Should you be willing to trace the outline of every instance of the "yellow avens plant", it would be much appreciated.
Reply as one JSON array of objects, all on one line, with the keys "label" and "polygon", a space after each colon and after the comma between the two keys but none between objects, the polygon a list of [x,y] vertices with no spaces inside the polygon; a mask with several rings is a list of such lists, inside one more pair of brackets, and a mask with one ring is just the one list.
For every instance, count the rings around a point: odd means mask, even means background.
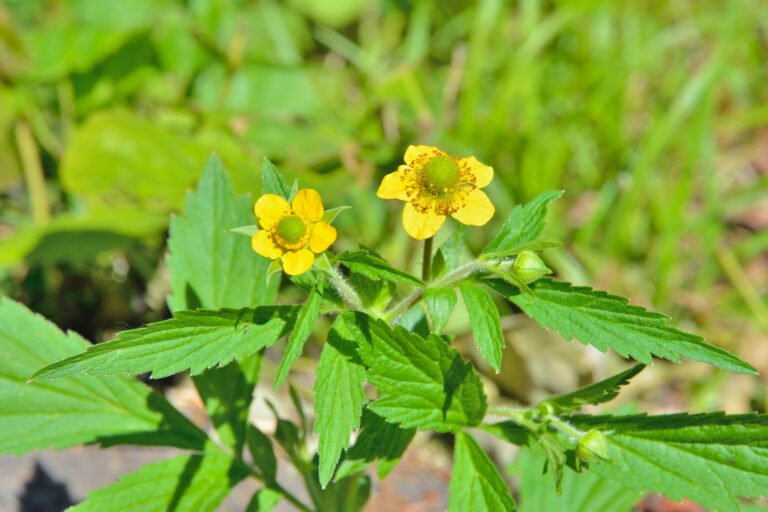
[{"label": "yellow avens plant", "polygon": [[[402,222],[410,237],[425,241],[421,279],[366,247],[337,252],[328,250],[338,234],[331,223],[344,206],[326,210],[318,191],[287,185],[279,170],[265,160],[262,173],[263,191],[253,209],[259,225],[253,225],[250,196],[237,196],[221,163],[213,157],[181,215],[171,222],[169,263],[173,317],[118,334],[116,339],[91,347],[9,300],[0,300],[0,353],[13,355],[0,360],[0,446],[17,453],[84,442],[123,440],[154,445],[165,443],[190,452],[152,465],[90,495],[82,511],[167,509],[213,512],[237,482],[250,477],[262,482],[246,510],[269,510],[282,500],[301,512],[362,512],[372,488],[371,465],[383,479],[398,463],[419,430],[454,438],[447,511],[509,512],[563,509],[559,505],[518,507],[512,490],[487,452],[487,434],[519,447],[525,487],[574,494],[574,485],[610,489],[610,510],[629,510],[641,493],[654,492],[677,498],[686,497],[720,511],[740,511],[740,499],[762,496],[768,488],[768,415],[683,414],[622,416],[578,414],[585,405],[599,405],[610,400],[656,356],[678,362],[684,357],[752,376],[757,370],[731,353],[671,326],[668,317],[631,305],[622,297],[553,279],[541,252],[558,244],[542,238],[548,206],[563,193],[548,190],[511,210],[503,225],[484,247],[465,245],[464,229],[454,230],[432,254],[433,237],[449,215],[465,225],[486,225],[495,209],[482,189],[492,181],[494,170],[473,157],[459,158],[429,146],[409,146],[399,170],[384,177],[378,197],[406,201]],[[500,318],[512,306],[544,327],[603,351],[611,349],[640,363],[585,387],[523,407],[486,394],[488,380],[481,373],[515,370],[504,365],[507,337]],[[293,422],[267,399],[275,416],[274,431],[248,422],[249,408],[265,388],[256,386],[262,361],[280,361],[276,372],[269,376],[275,389],[290,381],[293,369],[313,373],[313,394],[288,388],[299,422]],[[127,375],[169,376],[189,370],[211,417],[203,432],[141,382],[129,380]],[[276,463],[291,465],[305,487],[301,494],[282,484]],[[312,337],[321,353],[315,364],[298,363]],[[303,397],[311,397],[312,413],[305,412]],[[456,334],[474,343],[452,343]],[[466,328],[451,325],[458,314]],[[618,495],[627,506],[613,507]],[[485,430],[483,446],[474,439]],[[294,285],[287,297],[278,294]]]},{"label": "yellow avens plant", "polygon": [[284,271],[290,275],[299,275],[308,271],[314,262],[315,256],[325,251],[336,239],[337,233],[335,228],[328,223],[322,221],[324,210],[320,194],[312,189],[301,189],[290,204],[284,197],[273,194],[263,194],[255,203],[254,212],[262,229],[252,236],[252,248],[259,254],[272,260],[280,260]]}]

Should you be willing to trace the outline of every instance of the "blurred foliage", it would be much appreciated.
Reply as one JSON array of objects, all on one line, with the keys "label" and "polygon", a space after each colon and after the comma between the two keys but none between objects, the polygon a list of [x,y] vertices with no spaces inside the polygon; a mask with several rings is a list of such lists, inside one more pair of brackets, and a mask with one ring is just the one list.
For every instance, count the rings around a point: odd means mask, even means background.
[{"label": "blurred foliage", "polygon": [[[305,187],[319,188],[329,205],[352,204],[356,213],[338,218],[347,240],[358,240],[393,259],[409,243],[391,206],[372,198],[379,177],[395,168],[407,143],[429,143],[461,155],[473,154],[497,169],[490,193],[498,207],[497,225],[513,206],[548,188],[568,191],[548,229],[568,241],[563,250],[549,250],[546,262],[568,281],[590,283],[693,320],[705,335],[739,354],[768,326],[768,65],[768,22],[761,2],[748,0],[615,2],[608,0],[547,1],[369,0],[1,0],[0,13],[0,291],[28,301],[34,309],[94,339],[101,330],[163,314],[166,280],[160,250],[167,226],[212,150],[220,155],[240,192],[258,194],[261,157],[267,156]],[[484,230],[471,230],[475,247],[485,241]]]}]

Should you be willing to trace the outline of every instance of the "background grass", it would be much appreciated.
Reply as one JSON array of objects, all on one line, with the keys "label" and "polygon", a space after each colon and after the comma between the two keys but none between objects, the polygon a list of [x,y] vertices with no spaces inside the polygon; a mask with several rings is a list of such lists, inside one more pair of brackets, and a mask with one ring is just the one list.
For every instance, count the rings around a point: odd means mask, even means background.
[{"label": "background grass", "polygon": [[[561,278],[629,295],[633,301],[673,314],[678,322],[733,351],[763,371],[768,370],[768,126],[768,11],[760,0],[674,1],[439,1],[293,0],[227,1],[205,0],[2,0],[0,14],[0,291],[22,300],[62,325],[99,340],[115,329],[163,317],[167,279],[161,258],[169,214],[179,211],[184,193],[195,181],[210,150],[219,152],[240,190],[258,194],[261,156],[270,157],[286,174],[322,191],[328,204],[352,204],[356,213],[339,218],[344,249],[359,241],[404,264],[417,265],[402,255],[416,253],[400,228],[397,206],[372,199],[379,178],[396,167],[408,143],[431,143],[458,155],[473,155],[495,167],[496,177],[490,191],[499,211],[491,227],[469,233],[475,248],[488,238],[513,206],[548,188],[567,190],[551,215],[550,235],[567,243],[545,255]],[[699,369],[692,375],[709,379],[681,387],[696,407],[765,408],[765,384],[742,384],[735,399],[723,376]]]}]

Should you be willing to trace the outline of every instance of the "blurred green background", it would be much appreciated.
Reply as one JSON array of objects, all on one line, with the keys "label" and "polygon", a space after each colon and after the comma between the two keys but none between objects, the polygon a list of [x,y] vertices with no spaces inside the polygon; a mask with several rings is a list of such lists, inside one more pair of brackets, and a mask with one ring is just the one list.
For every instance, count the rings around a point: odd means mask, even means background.
[{"label": "blurred green background", "polygon": [[[457,155],[474,155],[497,169],[489,191],[499,210],[491,226],[469,233],[471,246],[481,246],[513,206],[548,188],[567,190],[550,215],[549,238],[563,238],[564,248],[546,252],[547,261],[563,279],[628,295],[633,301],[674,315],[676,324],[704,335],[766,372],[768,362],[768,6],[760,0],[513,1],[221,0],[0,0],[0,292],[21,300],[64,327],[101,341],[117,330],[166,316],[167,273],[162,260],[169,215],[181,210],[184,192],[194,184],[211,150],[220,154],[240,192],[260,193],[260,161],[266,155],[290,178],[322,191],[327,205],[351,204],[354,213],[341,215],[339,250],[366,243],[401,265],[418,265],[418,252],[400,228],[398,205],[375,200],[374,191],[382,175],[396,168],[408,143],[431,143]],[[765,382],[733,378],[699,365],[670,368],[655,384],[665,388],[649,398],[661,407],[680,404],[666,395],[679,392],[692,408],[766,409]],[[500,388],[520,389],[521,384],[499,382]]]}]

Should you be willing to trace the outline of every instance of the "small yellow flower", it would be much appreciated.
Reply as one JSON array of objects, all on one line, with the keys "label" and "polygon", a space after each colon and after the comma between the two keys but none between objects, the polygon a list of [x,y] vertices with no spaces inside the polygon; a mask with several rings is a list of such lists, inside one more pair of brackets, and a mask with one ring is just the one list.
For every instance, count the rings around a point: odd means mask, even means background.
[{"label": "small yellow flower", "polygon": [[254,208],[256,216],[262,229],[252,237],[253,250],[264,257],[274,260],[280,259],[284,271],[291,275],[303,274],[311,268],[316,255],[326,250],[336,239],[337,233],[335,228],[328,223],[322,221],[324,210],[321,198],[318,192],[312,189],[301,189],[297,194],[291,204],[281,196],[267,193],[258,199]]},{"label": "small yellow flower", "polygon": [[479,162],[473,157],[461,158],[447,154],[433,146],[408,146],[404,157],[405,165],[400,165],[397,171],[385,176],[377,192],[377,196],[384,199],[398,199],[406,202],[403,212],[403,226],[410,237],[421,240],[432,237],[440,228],[448,215],[466,225],[480,226],[486,224],[494,214],[495,209],[488,197],[481,189],[487,186],[493,178],[493,168]]}]

